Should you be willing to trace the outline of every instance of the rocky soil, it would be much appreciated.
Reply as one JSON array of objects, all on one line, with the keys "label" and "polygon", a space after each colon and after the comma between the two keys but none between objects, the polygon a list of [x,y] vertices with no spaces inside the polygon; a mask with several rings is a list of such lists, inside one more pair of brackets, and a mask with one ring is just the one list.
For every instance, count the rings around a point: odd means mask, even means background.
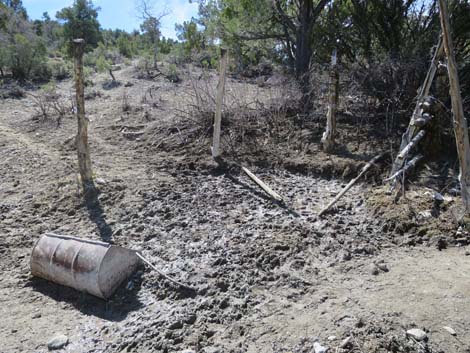
[{"label": "rocky soil", "polygon": [[[30,97],[0,101],[0,270],[0,352],[45,352],[51,349],[66,352],[470,352],[469,279],[470,252],[465,249],[467,233],[452,219],[450,210],[458,204],[458,196],[446,194],[443,211],[424,220],[417,215],[433,205],[432,194],[420,197],[427,202],[387,203],[382,188],[377,185],[386,163],[358,183],[323,219],[315,216],[370,157],[379,152],[380,141],[371,141],[360,148],[328,156],[319,151],[317,131],[309,135],[309,143],[296,144],[261,147],[255,153],[241,152],[236,157],[285,198],[285,203],[274,202],[237,169],[223,170],[210,160],[206,139],[173,130],[178,114],[193,86],[190,78],[177,85],[160,79],[153,81],[138,79],[132,66],[115,73],[122,85],[109,89],[103,76],[92,77],[96,85],[88,89],[87,112],[90,119],[90,138],[94,171],[100,194],[95,203],[84,203],[78,184],[73,138],[77,124],[73,118],[63,118],[58,128],[55,119],[34,119],[34,106]],[[47,231],[102,240],[139,250],[166,274],[192,288],[177,286],[144,265],[107,301],[30,276],[29,257],[33,242]],[[266,102],[280,91],[278,87],[260,87],[230,79],[228,91],[264,98]],[[401,214],[410,209],[419,211],[402,227]],[[60,82],[59,88],[64,96],[71,90],[71,81]],[[434,225],[446,223],[446,232]],[[390,214],[397,218],[392,227]],[[351,127],[339,124],[345,131]]]}]

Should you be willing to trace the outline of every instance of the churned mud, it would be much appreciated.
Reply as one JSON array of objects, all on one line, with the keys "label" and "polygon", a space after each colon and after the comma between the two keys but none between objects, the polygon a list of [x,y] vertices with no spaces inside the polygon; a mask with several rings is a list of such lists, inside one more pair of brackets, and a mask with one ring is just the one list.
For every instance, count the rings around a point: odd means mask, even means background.
[{"label": "churned mud", "polygon": [[[222,169],[212,162],[205,139],[172,129],[175,111],[183,109],[185,93],[191,84],[138,80],[130,66],[115,74],[122,85],[109,90],[101,88],[103,77],[94,77],[96,94],[86,99],[93,167],[100,196],[92,203],[85,204],[79,188],[73,139],[77,122],[72,118],[63,118],[59,127],[54,119],[33,120],[34,111],[30,98],[2,100],[0,107],[0,317],[0,352],[45,352],[50,339],[61,333],[69,338],[63,352],[318,352],[328,348],[332,352],[470,352],[469,273],[470,257],[464,247],[466,234],[447,214],[434,215],[424,232],[418,216],[403,229],[398,212],[395,223],[390,215],[395,206],[378,195],[381,166],[362,180],[322,219],[315,216],[375,152],[379,142],[364,143],[361,151],[342,153],[330,157],[320,152],[315,138],[281,154],[265,146],[266,155],[238,153],[237,160],[247,164],[253,172],[285,198],[285,203],[274,202],[236,168]],[[107,302],[29,275],[29,255],[36,238],[47,231],[102,240],[142,251],[161,271],[192,288],[179,287],[143,265]],[[230,79],[232,90],[243,89],[249,94],[270,96],[268,89]],[[421,342],[405,334],[410,328],[421,328],[428,336]],[[438,240],[428,235],[436,223],[445,223],[449,233],[438,232]],[[446,195],[445,206],[458,204],[458,197]],[[65,95],[72,87],[68,80],[58,86]],[[456,336],[442,327],[452,327]],[[122,107],[126,95],[129,107]],[[396,207],[408,210],[401,202]],[[153,86],[151,98],[147,90]]]}]

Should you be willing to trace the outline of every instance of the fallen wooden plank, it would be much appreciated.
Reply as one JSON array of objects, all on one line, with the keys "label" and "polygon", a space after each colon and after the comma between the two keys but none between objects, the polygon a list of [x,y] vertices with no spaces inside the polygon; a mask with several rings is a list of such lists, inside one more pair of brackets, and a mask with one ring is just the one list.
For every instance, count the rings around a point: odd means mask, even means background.
[{"label": "fallen wooden plank", "polygon": [[241,169],[259,186],[270,196],[277,201],[282,202],[283,198],[278,194],[274,191],[267,185],[263,182],[250,171],[245,167],[241,166]]},{"label": "fallen wooden plank", "polygon": [[334,199],[324,208],[319,212],[318,216],[321,216],[328,210],[354,185],[362,176],[366,172],[380,159],[386,154],[384,153],[383,153],[376,156],[367,163],[362,169],[356,178],[352,179]]}]

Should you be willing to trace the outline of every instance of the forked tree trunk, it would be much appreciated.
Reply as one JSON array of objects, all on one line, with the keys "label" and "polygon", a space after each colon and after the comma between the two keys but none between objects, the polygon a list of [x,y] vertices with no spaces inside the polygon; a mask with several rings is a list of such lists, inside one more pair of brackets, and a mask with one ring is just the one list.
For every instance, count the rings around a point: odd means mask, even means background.
[{"label": "forked tree trunk", "polygon": [[79,170],[81,178],[82,185],[84,189],[85,196],[90,195],[94,192],[95,189],[93,181],[90,156],[89,150],[87,129],[88,125],[88,120],[85,115],[84,87],[83,58],[85,42],[83,39],[74,39],[75,58],[74,59],[76,97],[77,107],[77,116],[78,128],[76,140]]},{"label": "forked tree trunk", "polygon": [[336,116],[337,106],[339,98],[339,74],[337,68],[337,52],[335,48],[332,55],[332,64],[330,76],[329,102],[327,116],[327,122],[326,129],[322,137],[323,151],[329,152],[333,149],[335,144],[336,130]]},{"label": "forked tree trunk", "polygon": [[217,88],[217,95],[215,116],[214,119],[213,134],[212,155],[214,159],[220,156],[220,146],[221,124],[221,118],[223,101],[225,86],[225,80],[228,58],[228,53],[226,49],[221,49],[220,68],[220,73],[219,80]]},{"label": "forked tree trunk", "polygon": [[449,78],[451,100],[452,102],[453,123],[460,166],[460,174],[459,176],[461,188],[461,194],[466,214],[470,213],[470,148],[467,122],[464,116],[458,73],[450,30],[450,24],[446,0],[439,0],[441,28],[442,27],[444,47],[447,58],[447,66]]}]

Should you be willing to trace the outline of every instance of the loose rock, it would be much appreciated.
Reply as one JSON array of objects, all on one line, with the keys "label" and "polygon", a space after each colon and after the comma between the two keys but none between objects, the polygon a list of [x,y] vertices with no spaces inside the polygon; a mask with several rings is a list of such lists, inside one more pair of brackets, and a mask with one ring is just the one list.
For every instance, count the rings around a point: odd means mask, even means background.
[{"label": "loose rock", "polygon": [[418,341],[422,341],[427,339],[427,333],[420,329],[415,328],[407,331],[407,336],[409,336],[417,340]]},{"label": "loose rock", "polygon": [[319,342],[314,342],[313,346],[314,350],[315,353],[327,353],[329,349],[330,348],[322,346]]},{"label": "loose rock", "polygon": [[457,335],[456,331],[452,328],[448,326],[444,326],[443,329],[444,329],[453,336],[456,336]]},{"label": "loose rock", "polygon": [[68,337],[62,334],[61,334],[54,337],[49,341],[47,345],[49,350],[57,350],[62,348],[66,346],[69,342],[69,341]]}]

